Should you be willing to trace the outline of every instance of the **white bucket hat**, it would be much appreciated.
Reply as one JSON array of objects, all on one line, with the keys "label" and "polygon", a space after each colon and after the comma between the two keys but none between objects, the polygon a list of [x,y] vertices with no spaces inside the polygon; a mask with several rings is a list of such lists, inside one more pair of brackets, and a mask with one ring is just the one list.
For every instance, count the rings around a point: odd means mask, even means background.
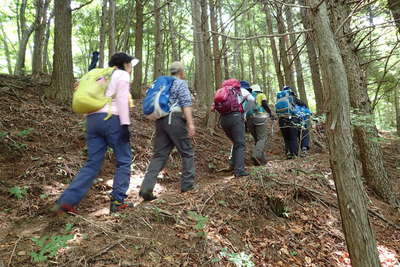
[{"label": "white bucket hat", "polygon": [[255,84],[250,87],[251,88],[253,92],[262,92],[261,87],[257,84]]}]

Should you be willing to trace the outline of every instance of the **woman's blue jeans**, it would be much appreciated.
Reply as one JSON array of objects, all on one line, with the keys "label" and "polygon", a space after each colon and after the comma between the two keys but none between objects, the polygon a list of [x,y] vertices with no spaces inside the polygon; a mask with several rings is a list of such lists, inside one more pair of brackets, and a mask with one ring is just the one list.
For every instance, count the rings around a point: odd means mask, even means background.
[{"label": "woman's blue jeans", "polygon": [[57,202],[60,205],[64,204],[77,205],[88,192],[101,169],[102,164],[108,147],[112,147],[116,160],[116,171],[113,183],[112,198],[121,202],[127,197],[126,193],[129,187],[130,179],[130,169],[132,158],[130,143],[125,141],[121,140],[122,128],[120,124],[119,116],[114,115],[107,120],[103,119],[108,115],[105,113],[96,113],[87,116],[86,123],[87,135],[86,139],[88,155],[88,159],[85,165],[80,171],[69,186],[63,193]]}]

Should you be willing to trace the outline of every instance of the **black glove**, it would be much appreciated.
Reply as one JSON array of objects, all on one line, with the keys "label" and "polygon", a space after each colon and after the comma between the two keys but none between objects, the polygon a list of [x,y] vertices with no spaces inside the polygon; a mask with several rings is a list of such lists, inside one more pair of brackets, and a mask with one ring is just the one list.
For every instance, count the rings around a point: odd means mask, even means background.
[{"label": "black glove", "polygon": [[126,143],[130,141],[130,138],[129,125],[121,125],[121,127],[120,138],[121,142]]}]

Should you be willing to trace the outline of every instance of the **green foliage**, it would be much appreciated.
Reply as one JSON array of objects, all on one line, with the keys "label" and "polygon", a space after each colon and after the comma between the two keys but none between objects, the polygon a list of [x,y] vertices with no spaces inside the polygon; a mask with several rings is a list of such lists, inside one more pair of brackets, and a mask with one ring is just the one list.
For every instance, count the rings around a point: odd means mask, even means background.
[{"label": "green foliage", "polygon": [[[74,234],[66,234],[64,235],[58,235],[50,237],[49,236],[45,236],[41,238],[31,238],[31,239],[39,249],[38,251],[32,251],[31,254],[32,261],[35,263],[47,261],[50,258],[55,257],[59,249],[67,247],[68,241],[74,238]],[[67,223],[64,230],[65,233],[70,233],[74,225],[69,223]]]},{"label": "green foliage", "polygon": [[241,267],[252,267],[256,265],[251,261],[252,254],[249,255],[244,252],[237,253],[233,253],[229,252],[227,248],[225,248],[220,252],[220,256],[224,258],[228,258],[226,259],[231,262],[236,266]]},{"label": "green foliage", "polygon": [[208,217],[203,216],[194,211],[189,211],[188,214],[189,218],[190,218],[196,222],[194,229],[197,230],[197,234],[199,237],[203,237],[207,234],[203,231],[208,220]]},{"label": "green foliage", "polygon": [[21,199],[25,197],[26,196],[28,187],[26,186],[22,187],[18,186],[15,186],[9,189],[9,193],[14,197],[18,199]]},{"label": "green foliage", "polygon": [[16,136],[21,137],[25,137],[29,135],[34,129],[33,128],[29,128],[24,130],[23,130],[17,133]]}]

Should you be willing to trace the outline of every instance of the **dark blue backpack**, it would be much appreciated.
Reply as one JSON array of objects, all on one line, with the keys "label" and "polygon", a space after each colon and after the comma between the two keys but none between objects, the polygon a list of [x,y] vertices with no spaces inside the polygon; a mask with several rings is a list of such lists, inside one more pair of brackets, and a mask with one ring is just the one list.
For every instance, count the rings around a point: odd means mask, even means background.
[{"label": "dark blue backpack", "polygon": [[143,102],[143,113],[148,119],[155,120],[159,119],[166,116],[170,113],[170,105],[169,101],[170,95],[170,91],[176,78],[169,76],[159,76],[154,82],[151,87],[147,90],[146,95]]}]

